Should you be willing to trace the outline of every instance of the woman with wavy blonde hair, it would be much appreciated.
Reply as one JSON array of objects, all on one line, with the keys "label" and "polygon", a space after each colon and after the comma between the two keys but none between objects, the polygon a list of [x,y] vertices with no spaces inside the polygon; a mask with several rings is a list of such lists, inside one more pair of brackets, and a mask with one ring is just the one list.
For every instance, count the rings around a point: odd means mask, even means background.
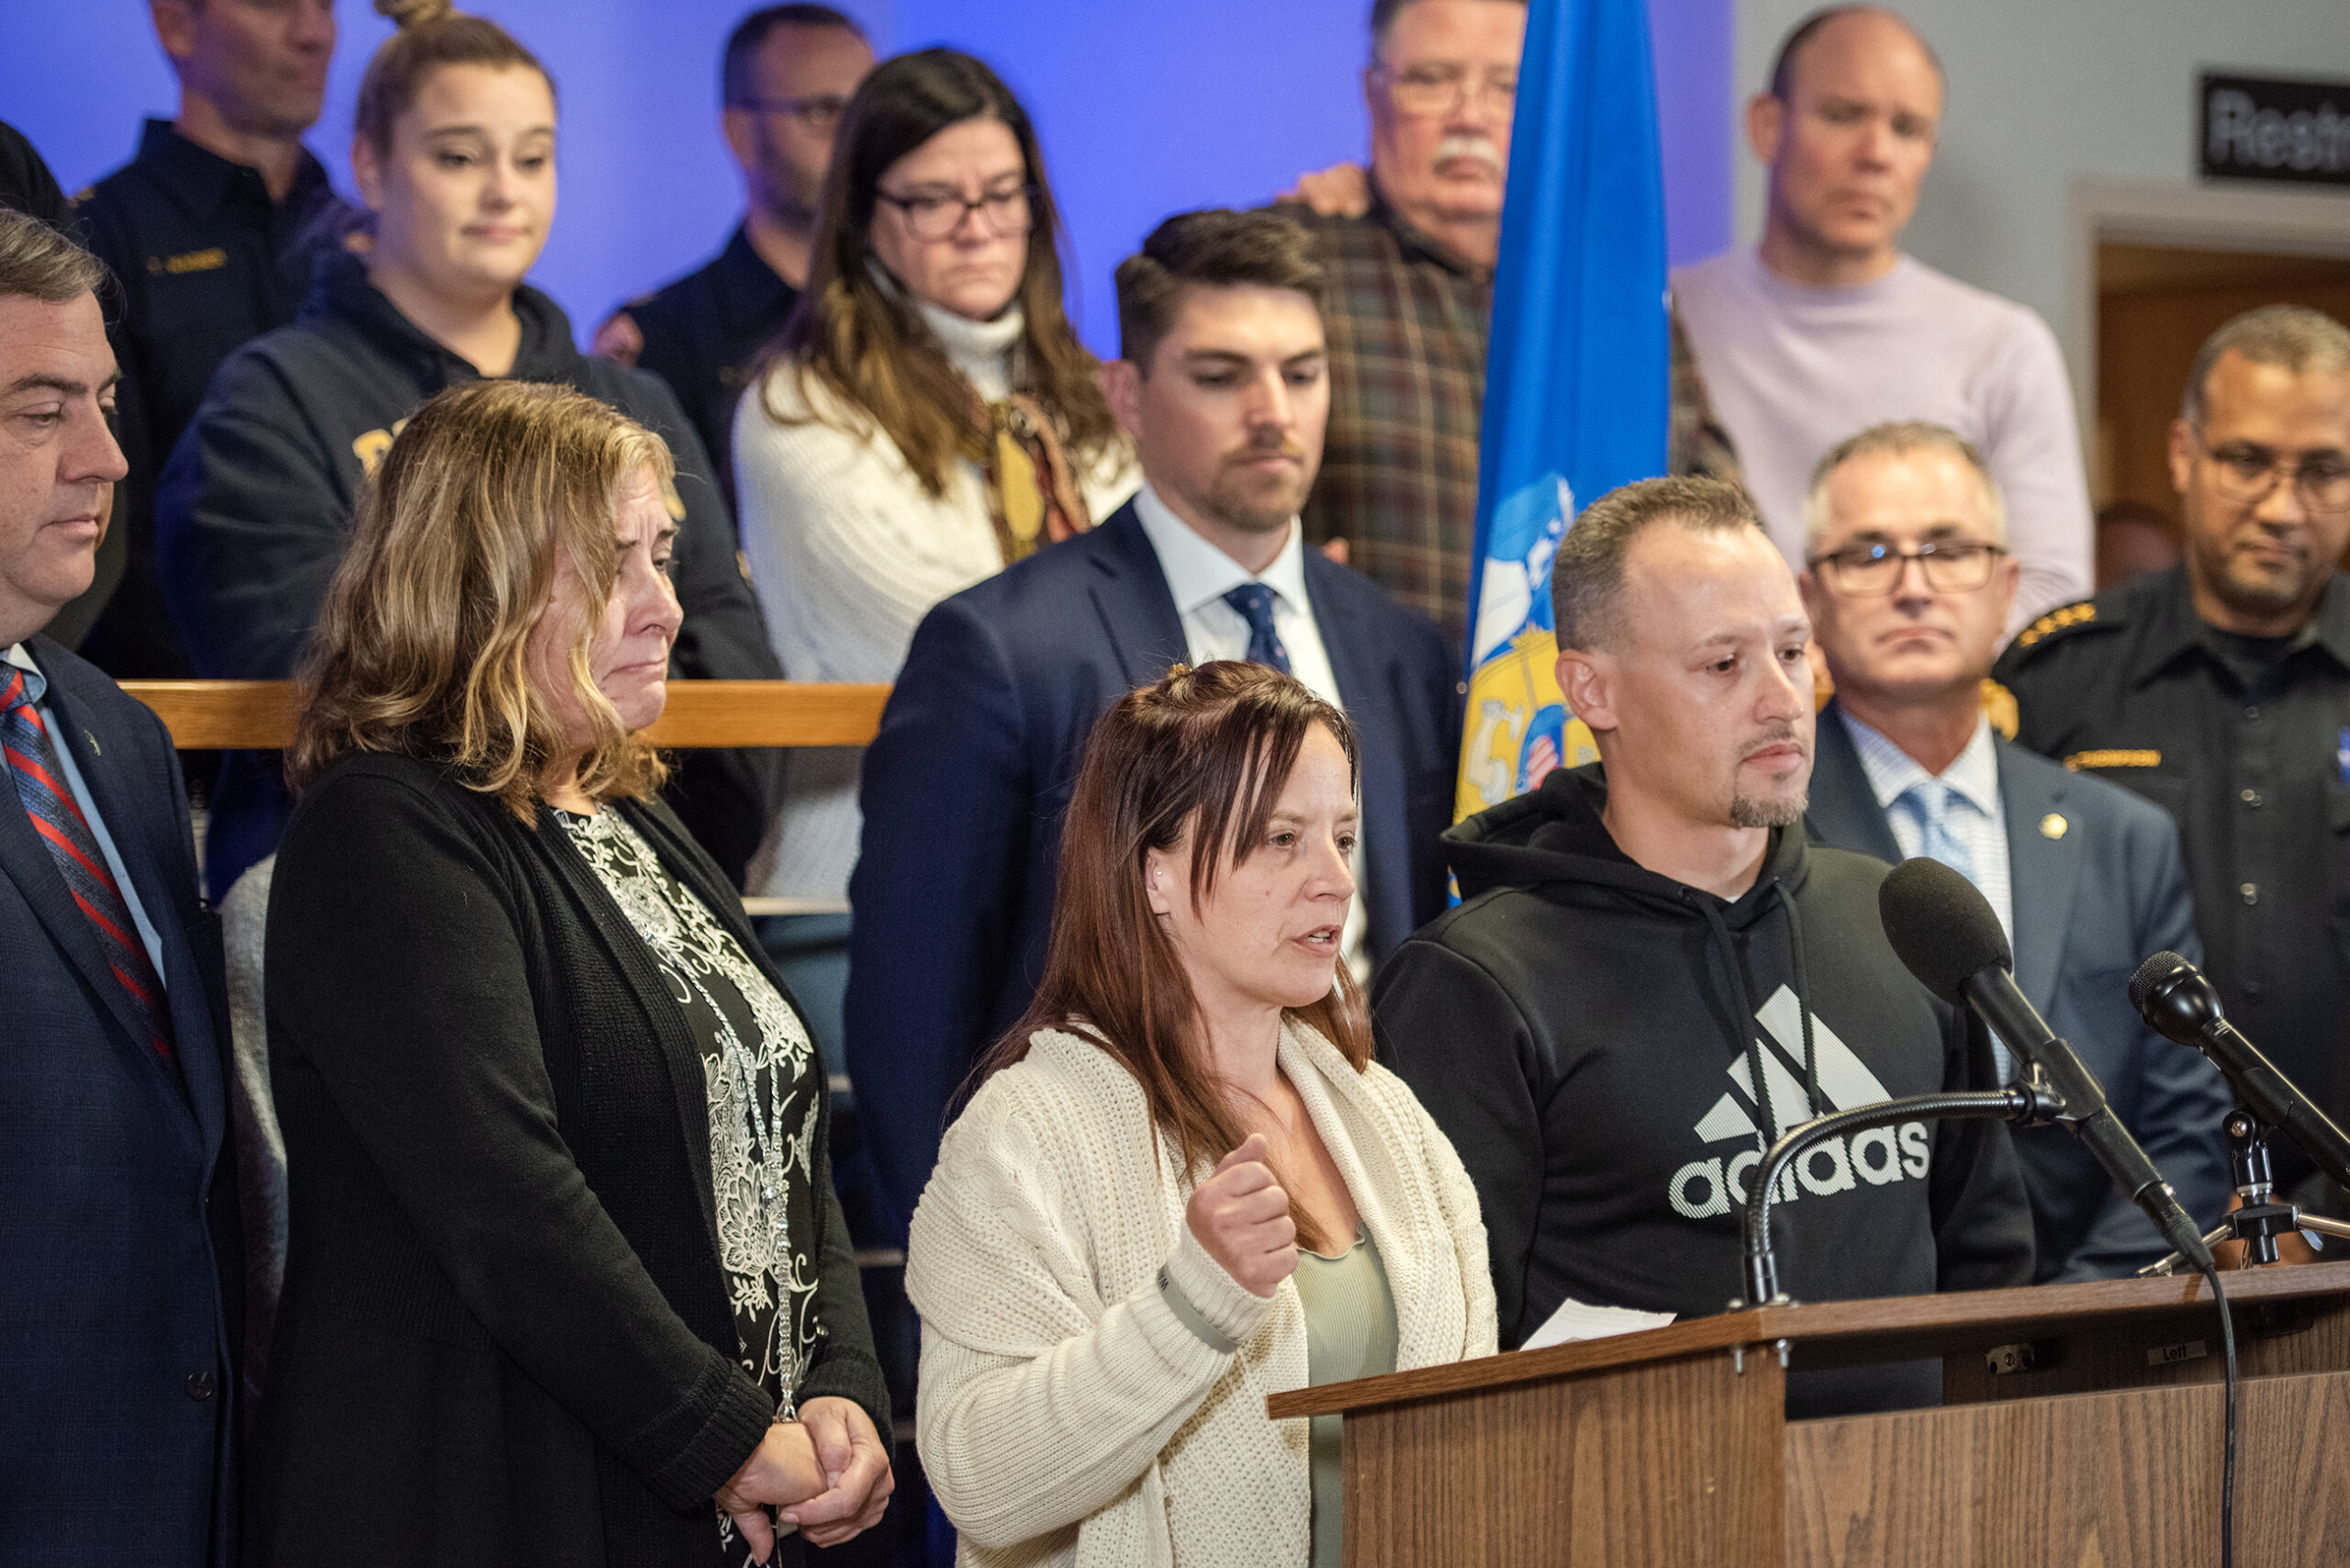
[{"label": "woman with wavy blonde hair", "polygon": [[255,1445],[252,1536],[256,1562],[737,1563],[770,1558],[782,1526],[828,1545],[876,1523],[890,1494],[886,1400],[828,1159],[825,1081],[797,1009],[766,961],[720,871],[656,796],[664,767],[641,733],[660,715],[679,610],[667,574],[677,526],[661,499],[671,460],[661,440],[606,404],[564,386],[477,380],[431,398],[392,442],[363,498],[355,537],[330,590],[289,773],[299,793],[271,888],[265,972],[272,1070],[293,1198],[286,1276]]}]

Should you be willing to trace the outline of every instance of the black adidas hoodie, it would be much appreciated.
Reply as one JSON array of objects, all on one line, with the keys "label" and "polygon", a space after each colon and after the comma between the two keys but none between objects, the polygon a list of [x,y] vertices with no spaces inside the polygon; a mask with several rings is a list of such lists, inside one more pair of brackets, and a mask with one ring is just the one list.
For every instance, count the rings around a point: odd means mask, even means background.
[{"label": "black adidas hoodie", "polygon": [[[1466,820],[1443,836],[1464,902],[1419,932],[1380,968],[1373,1002],[1382,1058],[1404,1079],[1451,1139],[1478,1188],[1489,1237],[1503,1346],[1516,1346],[1565,1298],[1703,1316],[1742,1294],[1740,1204],[1760,1153],[1778,1133],[1814,1114],[1886,1098],[1973,1086],[1990,1070],[1979,1036],[1909,976],[1883,937],[1875,899],[1886,867],[1859,854],[1807,846],[1800,825],[1777,830],[1754,887],[1732,902],[1643,868],[1619,850],[1600,817],[1606,786],[1598,764],[1553,773],[1539,790]],[[1830,1141],[1809,1154],[1773,1214],[1784,1291],[1815,1301],[2026,1284],[2031,1280],[2033,1222],[2004,1124],[1908,1124]],[[1936,1364],[1799,1374],[1790,1383],[1790,1413],[1898,1407],[1939,1399]],[[1765,1110],[1751,1090],[1758,1067],[1769,1098]]]},{"label": "black adidas hoodie", "polygon": [[[362,480],[405,420],[435,392],[478,376],[473,365],[413,325],[368,279],[362,257],[338,251],[319,256],[310,293],[295,323],[255,339],[224,363],[160,476],[154,509],[165,592],[199,674],[214,678],[281,679],[294,677],[345,549]],[[608,402],[666,440],[676,463],[676,586],[685,614],[671,662],[677,678],[761,679],[780,677],[753,592],[739,567],[733,525],[700,444],[669,389],[655,376],[580,353],[565,314],[546,295],[524,286],[513,294],[522,335],[512,375],[518,380],[565,384]],[[779,778],[770,753],[692,753],[672,784],[672,801],[690,830],[737,882],[767,823]],[[274,756],[231,753],[215,793],[207,870],[217,898],[247,866],[272,852],[290,809]]]}]

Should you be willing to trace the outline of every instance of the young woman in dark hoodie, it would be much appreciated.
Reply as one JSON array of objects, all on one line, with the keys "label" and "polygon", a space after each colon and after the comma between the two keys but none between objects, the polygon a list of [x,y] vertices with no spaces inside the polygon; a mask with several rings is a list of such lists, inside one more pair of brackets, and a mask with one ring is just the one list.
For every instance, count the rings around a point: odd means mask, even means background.
[{"label": "young woman in dark hoodie", "polygon": [[[167,595],[199,675],[213,678],[284,679],[296,675],[345,547],[358,488],[408,416],[433,393],[464,379],[502,376],[569,385],[610,403],[666,439],[677,462],[666,504],[681,525],[675,577],[686,617],[672,659],[677,677],[778,678],[755,598],[737,566],[733,525],[700,445],[671,393],[655,377],[581,354],[563,309],[522,281],[543,250],[556,203],[554,85],[536,58],[491,20],[453,12],[446,0],[375,0],[401,27],[373,58],[360,90],[352,142],[352,172],[374,226],[366,249],[321,257],[310,297],[295,324],[260,338],[225,363],[159,481],[156,530]],[[771,766],[755,755],[699,754],[670,798],[698,838],[737,882],[768,816]],[[274,847],[289,808],[274,756],[232,754],[214,796],[207,872],[216,897]]]}]

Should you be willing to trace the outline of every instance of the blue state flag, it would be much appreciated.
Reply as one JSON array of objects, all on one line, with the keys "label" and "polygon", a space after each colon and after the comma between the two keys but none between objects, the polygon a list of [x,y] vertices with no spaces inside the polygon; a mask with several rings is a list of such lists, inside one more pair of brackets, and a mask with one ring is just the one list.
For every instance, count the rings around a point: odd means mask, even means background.
[{"label": "blue state flag", "polygon": [[1643,0],[1532,0],[1518,85],[1495,287],[1483,421],[1478,521],[1471,588],[1468,703],[1455,817],[1467,816],[1533,787],[1550,769],[1595,758],[1590,732],[1568,712],[1555,676],[1556,652],[1548,588],[1550,563],[1580,505],[1620,485],[1664,472],[1670,401],[1665,230],[1651,40]]}]

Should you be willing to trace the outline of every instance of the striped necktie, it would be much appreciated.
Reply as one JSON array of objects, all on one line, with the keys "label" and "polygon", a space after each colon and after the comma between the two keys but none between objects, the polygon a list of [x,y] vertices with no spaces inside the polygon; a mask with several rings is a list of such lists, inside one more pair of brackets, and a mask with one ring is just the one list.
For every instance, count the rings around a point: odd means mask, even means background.
[{"label": "striped necktie", "polygon": [[1289,655],[1275,631],[1273,609],[1276,591],[1262,582],[1248,582],[1230,590],[1223,596],[1225,602],[1247,621],[1250,634],[1245,656],[1248,661],[1267,665],[1285,674],[1292,673]]},{"label": "striped necktie", "polygon": [[62,779],[26,671],[12,665],[0,665],[9,678],[0,689],[0,748],[34,830],[46,846],[73,899],[91,924],[111,971],[145,1024],[151,1046],[166,1062],[174,1059],[168,1002],[164,991],[92,829]]}]

